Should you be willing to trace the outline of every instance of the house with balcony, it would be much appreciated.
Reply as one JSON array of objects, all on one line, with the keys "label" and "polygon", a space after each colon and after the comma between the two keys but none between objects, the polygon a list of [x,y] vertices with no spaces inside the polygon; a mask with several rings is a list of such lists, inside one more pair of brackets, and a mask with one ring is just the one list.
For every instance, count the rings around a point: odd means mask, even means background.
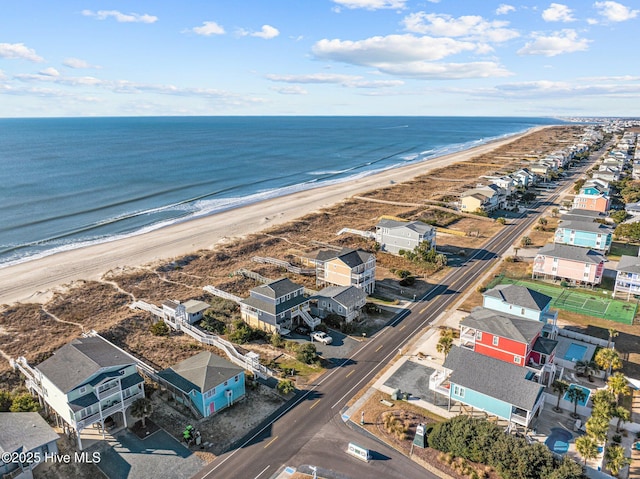
[{"label": "house with balcony", "polygon": [[401,221],[389,219],[382,219],[376,226],[376,241],[380,246],[380,250],[398,255],[401,250],[412,251],[419,245],[426,241],[435,249],[436,243],[436,231],[434,227],[423,222],[419,221]]},{"label": "house with balcony", "polygon": [[313,318],[310,314],[309,297],[304,294],[304,287],[293,282],[287,278],[283,278],[251,289],[249,297],[240,301],[241,319],[251,326],[270,332],[287,333],[294,325],[304,321],[312,329],[321,323],[319,318]]},{"label": "house with balcony", "polygon": [[483,186],[479,186],[475,188],[464,191],[461,195],[460,200],[460,210],[464,212],[471,213],[478,211],[483,211],[489,213],[504,206],[506,198],[505,192],[501,188],[494,184]]},{"label": "house with balcony", "polygon": [[[45,455],[54,455],[58,453],[57,441],[60,437],[47,423],[38,412],[1,412],[0,417],[0,477],[10,479],[32,479],[34,469],[44,461]],[[5,453],[14,454],[24,454],[28,457],[35,458],[34,462],[5,461],[1,458]]]},{"label": "house with balcony", "polygon": [[314,261],[316,266],[316,281],[318,285],[353,286],[362,290],[368,294],[372,294],[375,288],[375,278],[376,258],[374,254],[361,250],[350,249],[346,248],[339,251],[331,250],[323,250],[318,253]]},{"label": "house with balcony", "polygon": [[592,221],[587,220],[583,221],[577,220],[565,220],[564,217],[559,222],[554,237],[554,242],[560,244],[572,245],[587,248],[591,248],[606,254],[610,251],[613,233],[612,228],[606,225]]},{"label": "house with balcony", "polygon": [[537,179],[535,173],[530,171],[526,168],[523,168],[511,174],[514,180],[516,187],[521,187],[525,189],[535,184]]},{"label": "house with balcony", "polygon": [[552,298],[539,292],[533,290],[522,286],[511,284],[500,284],[488,290],[483,293],[483,307],[495,311],[543,323],[542,336],[551,339],[555,339],[558,332],[557,321],[558,311],[550,309]]},{"label": "house with balcony", "polygon": [[614,285],[613,297],[617,296],[626,298],[628,300],[637,295],[640,295],[640,259],[638,256],[622,255],[616,268],[617,273]]},{"label": "house with balcony", "polygon": [[163,319],[175,324],[177,322],[192,324],[202,320],[204,316],[204,312],[211,307],[209,303],[197,300],[189,300],[182,303],[171,300],[166,300],[162,304]]},{"label": "house with balcony", "polygon": [[332,313],[343,317],[347,324],[358,318],[362,309],[366,305],[367,295],[362,289],[351,286],[330,286],[323,289],[312,297],[311,310],[319,317],[323,319]]},{"label": "house with balcony", "polygon": [[582,209],[605,213],[610,209],[610,198],[603,194],[591,195],[593,194],[579,194],[574,196],[572,208],[577,209]]},{"label": "house with balcony", "polygon": [[590,179],[585,182],[579,190],[579,194],[588,195],[604,195],[609,196],[610,190],[609,182],[601,179]]},{"label": "house with balcony", "polygon": [[581,209],[573,209],[573,208],[566,213],[561,215],[561,220],[566,221],[583,221],[596,222],[607,223],[607,214],[600,212],[591,210]]},{"label": "house with balcony", "polygon": [[548,385],[552,382],[555,374],[555,367],[553,363],[556,348],[558,341],[541,335],[545,325],[543,322],[504,313],[500,313],[483,307],[475,307],[469,315],[460,321],[460,346],[481,355],[488,356],[521,367],[528,367],[533,373],[537,382]]},{"label": "house with balcony", "polygon": [[539,249],[534,260],[532,277],[557,280],[564,280],[574,284],[594,286],[601,283],[603,277],[605,257],[595,250],[569,245],[550,243]]},{"label": "house with balcony", "polygon": [[208,351],[203,351],[167,369],[161,371],[157,374],[176,390],[171,391],[175,401],[182,403],[189,401],[203,417],[208,417],[223,409],[228,407],[245,396],[245,380],[244,369]]},{"label": "house with balcony", "polygon": [[544,405],[544,385],[534,381],[535,373],[526,368],[477,353],[463,347],[453,346],[446,358],[441,369],[433,372],[429,379],[429,389],[447,398],[449,410],[454,402],[478,410],[507,421],[528,428],[534,418]]},{"label": "house with balcony", "polygon": [[138,372],[135,359],[100,336],[95,335],[75,339],[59,349],[49,358],[31,369],[24,358],[19,358],[16,365],[27,377],[27,388],[40,396],[50,410],[54,411],[58,421],[63,421],[66,427],[77,435],[78,447],[82,451],[82,430],[97,424],[104,432],[105,424],[127,426],[127,410],[136,399],[144,398],[143,378]]}]

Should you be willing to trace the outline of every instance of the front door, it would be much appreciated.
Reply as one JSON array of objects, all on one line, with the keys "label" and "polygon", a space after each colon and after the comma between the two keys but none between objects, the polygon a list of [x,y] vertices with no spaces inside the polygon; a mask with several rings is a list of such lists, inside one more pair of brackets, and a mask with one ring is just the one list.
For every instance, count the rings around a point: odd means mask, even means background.
[{"label": "front door", "polygon": [[209,406],[209,415],[211,415],[215,413],[215,405],[214,401],[212,401]]}]

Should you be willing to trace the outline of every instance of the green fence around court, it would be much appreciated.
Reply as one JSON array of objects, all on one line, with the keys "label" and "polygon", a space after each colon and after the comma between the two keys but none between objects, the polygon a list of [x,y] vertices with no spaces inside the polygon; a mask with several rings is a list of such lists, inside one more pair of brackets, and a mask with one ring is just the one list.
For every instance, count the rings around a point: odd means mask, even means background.
[{"label": "green fence around court", "polygon": [[638,303],[623,301],[605,297],[595,293],[590,294],[588,291],[551,285],[550,284],[521,279],[510,278],[499,274],[487,287],[491,288],[499,284],[515,284],[526,287],[552,297],[551,308],[564,310],[580,314],[592,316],[630,325],[632,324],[638,308]]}]

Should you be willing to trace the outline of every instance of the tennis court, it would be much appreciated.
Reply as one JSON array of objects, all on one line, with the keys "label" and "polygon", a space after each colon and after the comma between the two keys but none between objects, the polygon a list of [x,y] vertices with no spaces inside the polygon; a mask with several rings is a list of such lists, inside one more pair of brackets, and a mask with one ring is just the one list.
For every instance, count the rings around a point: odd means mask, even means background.
[{"label": "tennis court", "polygon": [[635,316],[638,304],[604,297],[595,294],[591,294],[587,291],[575,289],[570,289],[539,282],[515,279],[500,275],[491,283],[490,287],[500,284],[518,284],[552,297],[551,308],[583,314],[631,325]]}]

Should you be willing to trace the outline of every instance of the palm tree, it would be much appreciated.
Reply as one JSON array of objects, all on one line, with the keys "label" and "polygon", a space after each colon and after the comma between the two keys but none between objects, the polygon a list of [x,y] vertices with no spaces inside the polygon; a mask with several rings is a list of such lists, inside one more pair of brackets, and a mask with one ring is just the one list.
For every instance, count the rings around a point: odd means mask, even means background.
[{"label": "palm tree", "polygon": [[619,405],[621,400],[623,396],[631,395],[631,389],[628,384],[627,378],[621,372],[616,372],[608,378],[607,386],[610,391],[615,395],[616,399],[616,405]]},{"label": "palm tree", "polygon": [[592,416],[587,421],[585,425],[586,429],[588,435],[592,437],[599,443],[603,443],[606,441],[609,429],[609,418],[601,416]]},{"label": "palm tree", "polygon": [[621,424],[630,420],[631,414],[629,410],[623,406],[617,406],[613,411],[612,415],[618,419],[616,426],[616,433],[620,433]]},{"label": "palm tree", "polygon": [[588,435],[583,435],[575,440],[576,449],[581,456],[584,460],[584,465],[586,465],[587,461],[591,459],[595,459],[598,455],[598,444],[596,440],[592,437]]},{"label": "palm tree", "polygon": [[553,391],[558,393],[557,404],[553,411],[560,412],[561,410],[559,407],[560,400],[569,387],[569,385],[567,382],[560,380],[555,380],[552,384]]},{"label": "palm tree", "polygon": [[438,342],[436,346],[437,353],[443,353],[446,358],[450,351],[453,345],[453,330],[449,329],[442,329],[440,333],[440,337]]},{"label": "palm tree", "polygon": [[609,336],[608,339],[608,343],[607,348],[609,348],[611,347],[612,339],[618,336],[619,334],[619,332],[614,328],[609,328],[608,331]]},{"label": "palm tree", "polygon": [[523,236],[521,239],[521,245],[525,247],[528,246],[532,245],[532,241],[530,237],[528,236]]},{"label": "palm tree", "polygon": [[142,422],[142,427],[145,428],[146,426],[146,418],[151,414],[152,410],[152,405],[151,401],[147,398],[139,398],[132,403],[130,411],[131,415],[135,418],[141,418]]},{"label": "palm tree", "polygon": [[612,370],[617,370],[622,368],[622,362],[618,353],[615,349],[609,348],[604,348],[599,350],[596,354],[594,359],[597,365],[602,369],[606,371],[607,379]]},{"label": "palm tree", "polygon": [[608,421],[613,415],[613,410],[615,406],[615,398],[612,392],[608,389],[600,389],[591,394],[591,399],[593,403],[592,416],[596,415],[607,418]]},{"label": "palm tree", "polygon": [[619,472],[626,466],[630,464],[631,460],[625,456],[625,449],[621,446],[615,445],[608,446],[605,454],[606,466],[611,472],[614,476],[618,476]]},{"label": "palm tree", "polygon": [[575,387],[569,389],[567,394],[569,399],[574,405],[574,411],[572,417],[576,418],[580,417],[577,414],[577,407],[578,403],[586,398],[586,394],[583,389]]},{"label": "palm tree", "polygon": [[601,370],[595,361],[588,361],[582,360],[576,362],[575,368],[578,373],[584,375],[588,377],[589,382],[593,382],[592,375]]}]

